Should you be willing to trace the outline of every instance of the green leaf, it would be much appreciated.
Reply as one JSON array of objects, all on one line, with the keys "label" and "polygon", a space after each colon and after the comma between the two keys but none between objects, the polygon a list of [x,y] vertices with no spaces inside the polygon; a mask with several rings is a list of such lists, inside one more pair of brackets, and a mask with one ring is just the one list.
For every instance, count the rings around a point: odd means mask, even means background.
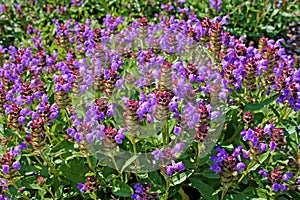
[{"label": "green leaf", "polygon": [[63,188],[65,186],[61,185],[60,185],[56,191],[55,189],[55,196],[56,198],[60,198],[62,194]]},{"label": "green leaf", "polygon": [[250,168],[250,171],[254,171],[261,165],[258,163],[256,164]]},{"label": "green leaf", "polygon": [[178,192],[180,188],[177,184],[176,186],[170,187],[168,197],[171,198],[169,197],[174,197],[174,195],[178,194]]},{"label": "green leaf", "polygon": [[71,160],[70,160],[68,164],[65,164],[60,167],[60,170],[62,173],[66,178],[67,179],[75,183],[78,183],[85,182],[85,175],[89,170],[88,166],[86,165],[85,164],[85,159],[81,158],[76,158]]},{"label": "green leaf", "polygon": [[41,176],[46,177],[48,176],[48,167],[47,166],[42,166],[41,175]]},{"label": "green leaf", "polygon": [[0,157],[2,157],[4,153],[3,151],[3,147],[4,146],[0,145]]},{"label": "green leaf", "polygon": [[[240,194],[229,194],[228,196],[227,194],[225,200],[239,200],[244,199],[242,200],[246,199],[244,200],[250,199],[250,197],[246,195]],[[251,199],[253,199],[252,197]]]},{"label": "green leaf", "polygon": [[37,184],[29,184],[29,186],[31,189],[42,190],[44,190]]},{"label": "green leaf", "polygon": [[[294,122],[290,120],[286,119],[281,122],[285,125],[289,125],[288,124],[292,126],[294,126],[294,128],[297,127],[297,124]],[[290,133],[290,132],[289,131],[289,133]]]},{"label": "green leaf", "polygon": [[205,183],[199,179],[194,177],[191,177],[189,178],[191,182],[193,187],[197,189],[205,199],[210,200],[218,200],[218,196],[213,196],[213,194],[215,190],[209,185]]},{"label": "green leaf", "polygon": [[125,163],[121,170],[122,173],[126,168],[127,167],[136,160],[137,156],[135,154],[134,156],[128,159]]},{"label": "green leaf", "polygon": [[[294,199],[300,199],[300,193],[293,190],[289,190],[288,192],[293,198]],[[297,185],[296,187],[298,187]]]},{"label": "green leaf", "polygon": [[179,173],[177,174],[172,177],[172,184],[170,184],[174,186],[177,185],[183,182],[189,177],[191,176],[194,171],[195,170],[188,170],[190,171]]},{"label": "green leaf", "polygon": [[277,117],[278,118],[280,118],[280,114],[271,104],[270,107],[271,109]]},{"label": "green leaf", "polygon": [[234,145],[232,144],[226,144],[221,146],[223,147],[223,148],[229,151],[232,151],[234,149]]},{"label": "green leaf", "polygon": [[245,111],[251,111],[260,110],[265,106],[276,100],[280,95],[281,94],[277,94],[267,99],[260,103],[256,104],[251,104],[245,105],[244,110]]},{"label": "green leaf", "polygon": [[68,150],[72,148],[73,146],[74,145],[70,142],[66,140],[64,140],[60,142],[54,146],[50,152],[53,153],[55,153],[63,149],[66,150]]},{"label": "green leaf", "polygon": [[149,178],[153,184],[154,185],[163,185],[164,183],[162,178],[158,172],[156,171],[151,171],[153,172],[149,172]]},{"label": "green leaf", "polygon": [[292,17],[294,16],[290,13],[286,12],[282,12],[281,15],[285,17]]},{"label": "green leaf", "polygon": [[268,157],[270,153],[269,151],[266,152],[258,156],[258,161],[262,164]]},{"label": "green leaf", "polygon": [[210,169],[206,169],[204,170],[202,175],[207,178],[212,179],[218,179],[221,177],[219,176],[221,175],[217,174],[211,170]]},{"label": "green leaf", "polygon": [[263,101],[261,104],[264,105],[264,106],[269,104],[277,99],[280,95],[279,93],[275,95],[274,95],[271,97]]},{"label": "green leaf", "polygon": [[254,116],[254,121],[259,123],[263,122],[262,121],[265,117],[263,113],[256,113]]},{"label": "green leaf", "polygon": [[118,180],[116,180],[113,182],[112,193],[115,195],[123,197],[129,197],[133,194],[133,190],[130,186],[125,183],[122,182]]}]

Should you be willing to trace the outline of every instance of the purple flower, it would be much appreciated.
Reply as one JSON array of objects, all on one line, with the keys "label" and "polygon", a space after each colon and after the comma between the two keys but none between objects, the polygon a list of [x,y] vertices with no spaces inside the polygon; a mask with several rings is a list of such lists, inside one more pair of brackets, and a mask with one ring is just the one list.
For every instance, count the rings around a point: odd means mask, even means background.
[{"label": "purple flower", "polygon": [[242,148],[243,157],[246,159],[250,159],[249,154],[249,150],[247,151],[243,149]]},{"label": "purple flower", "polygon": [[79,133],[76,133],[75,135],[75,139],[77,143],[80,143],[83,139],[83,135]]},{"label": "purple flower", "polygon": [[294,176],[292,173],[287,173],[282,176],[282,180],[288,182],[290,178],[291,179],[295,177]]},{"label": "purple flower", "polygon": [[185,145],[184,142],[179,142],[179,143],[175,145],[174,149],[174,153],[178,153],[182,152],[182,147]]},{"label": "purple flower", "polygon": [[222,0],[210,0],[210,6],[215,9],[215,10],[219,12],[221,9]]},{"label": "purple flower", "polygon": [[9,197],[4,197],[1,193],[0,198],[0,200],[10,200]]},{"label": "purple flower", "polygon": [[183,163],[181,162],[177,162],[179,163],[174,164],[174,169],[177,173],[178,172],[185,170],[185,167]]},{"label": "purple flower", "polygon": [[177,126],[175,126],[173,133],[178,136],[179,136],[182,130],[182,128]]},{"label": "purple flower", "polygon": [[147,117],[147,121],[151,123],[154,122],[154,118],[153,114],[149,114],[148,112]]},{"label": "purple flower", "polygon": [[241,134],[243,136],[243,140],[245,141],[250,140],[253,138],[254,138],[255,134],[255,132],[251,129],[250,129],[246,131],[242,131]]},{"label": "purple flower", "polygon": [[27,114],[30,115],[29,112],[31,112],[27,109],[29,108],[25,108],[21,110],[20,113],[21,116],[26,116]]},{"label": "purple flower", "polygon": [[224,100],[227,100],[227,96],[226,92],[222,91],[224,92],[221,92],[219,93],[219,97]]},{"label": "purple flower", "polygon": [[272,187],[273,191],[278,192],[279,191],[283,191],[288,189],[286,185],[282,184],[280,184],[276,183],[272,185]]},{"label": "purple flower", "polygon": [[47,94],[43,94],[42,97],[42,101],[43,103],[47,103],[48,101],[48,99]]},{"label": "purple flower", "polygon": [[143,200],[143,198],[138,194],[134,194],[130,197],[133,199],[138,200]]},{"label": "purple flower", "polygon": [[274,125],[272,124],[269,124],[265,125],[264,129],[264,133],[268,134],[270,137],[272,133],[272,129],[274,128]]},{"label": "purple flower", "polygon": [[162,151],[158,149],[156,149],[152,152],[152,156],[153,155],[155,160],[159,160],[162,156],[163,158],[163,154],[164,155]]},{"label": "purple flower", "polygon": [[243,148],[241,145],[237,147],[234,149],[234,150],[232,155],[236,157],[239,156],[240,156],[240,152]]},{"label": "purple flower", "polygon": [[139,89],[140,88],[141,88],[146,84],[147,80],[143,77],[140,78],[140,79],[135,82],[135,83]]},{"label": "purple flower", "polygon": [[4,13],[5,8],[4,5],[1,4],[0,7],[0,13]]},{"label": "purple flower", "polygon": [[86,185],[81,183],[77,185],[77,188],[81,191],[79,192],[84,193],[87,189]]},{"label": "purple flower", "polygon": [[186,0],[178,0],[176,1],[180,4],[183,4]]},{"label": "purple flower", "polygon": [[217,162],[213,164],[210,168],[210,170],[214,171],[216,174],[221,173],[222,172],[222,168],[219,166]]},{"label": "purple flower", "polygon": [[178,103],[174,100],[172,99],[168,105],[168,106],[172,112],[175,112],[176,111],[178,107]]},{"label": "purple flower", "polygon": [[19,124],[22,125],[26,122],[26,118],[22,116],[21,115],[18,119]]},{"label": "purple flower", "polygon": [[122,133],[118,133],[114,138],[114,139],[118,144],[122,144],[122,142],[125,137],[126,136]]},{"label": "purple flower", "polygon": [[12,165],[12,166],[15,170],[19,170],[21,167],[20,163],[18,162],[20,161],[15,161]]},{"label": "purple flower", "polygon": [[276,144],[276,143],[272,141],[269,143],[269,147],[271,151],[274,151],[275,150],[277,145]]},{"label": "purple flower", "polygon": [[268,178],[269,176],[269,172],[268,174],[265,170],[261,169],[262,170],[259,170],[258,174],[262,175],[263,178]]},{"label": "purple flower", "polygon": [[142,194],[143,194],[144,189],[143,186],[137,183],[137,184],[134,185],[135,193]]},{"label": "purple flower", "polygon": [[86,139],[88,143],[89,143],[93,142],[95,138],[94,139],[94,134],[92,133],[90,133],[86,135]]},{"label": "purple flower", "polygon": [[166,174],[170,176],[174,173],[174,169],[173,166],[166,166]]},{"label": "purple flower", "polygon": [[242,162],[240,162],[236,165],[236,169],[240,172],[244,171],[242,170],[246,168],[246,164]]},{"label": "purple flower", "polygon": [[167,4],[162,4],[161,7],[163,9],[167,9],[168,13],[169,12],[174,9],[174,6]]},{"label": "purple flower", "polygon": [[10,169],[9,165],[2,165],[2,171],[4,174],[8,174]]},{"label": "purple flower", "polygon": [[228,154],[225,149],[221,148],[222,147],[217,147],[216,150],[218,152],[217,157],[220,158],[218,159],[222,161],[223,160],[227,157],[228,157]]},{"label": "purple flower", "polygon": [[20,149],[24,150],[28,148],[28,146],[26,142],[22,142],[19,146]]},{"label": "purple flower", "polygon": [[257,137],[253,137],[251,140],[252,146],[256,147],[258,144],[258,138]]},{"label": "purple flower", "polygon": [[68,128],[67,133],[70,137],[74,137],[74,135],[76,131],[72,128]]},{"label": "purple flower", "polygon": [[116,114],[116,111],[113,109],[117,106],[114,104],[110,104],[112,105],[109,105],[106,113],[108,117],[110,117],[115,114]]},{"label": "purple flower", "polygon": [[258,148],[258,149],[262,154],[262,152],[266,151],[266,144],[264,143],[259,143]]},{"label": "purple flower", "polygon": [[51,119],[53,123],[57,117],[58,119],[59,113],[60,112],[52,112],[50,115],[50,119]]},{"label": "purple flower", "polygon": [[104,79],[107,80],[110,76],[110,71],[107,69],[105,69],[104,72]]},{"label": "purple flower", "polygon": [[220,111],[215,111],[211,112],[211,117],[215,123],[216,121],[217,123],[218,118],[222,116],[222,112]]},{"label": "purple flower", "polygon": [[38,103],[38,108],[37,108],[40,113],[43,113],[45,111],[45,107],[44,103],[40,103],[39,105]]},{"label": "purple flower", "polygon": [[118,79],[120,80],[117,80],[115,85],[119,88],[117,89],[121,89],[124,84],[124,80],[122,79]]},{"label": "purple flower", "polygon": [[139,118],[139,120],[142,120],[144,116],[149,110],[151,106],[148,102],[143,102],[145,103],[142,103],[139,107],[136,112],[138,114]]}]

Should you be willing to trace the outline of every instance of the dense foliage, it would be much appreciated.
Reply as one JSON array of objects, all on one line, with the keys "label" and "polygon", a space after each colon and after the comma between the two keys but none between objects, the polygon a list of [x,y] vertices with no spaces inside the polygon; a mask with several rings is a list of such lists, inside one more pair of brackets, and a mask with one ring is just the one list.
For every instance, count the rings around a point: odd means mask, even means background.
[{"label": "dense foliage", "polygon": [[299,21],[299,4],[295,1],[205,1],[201,2],[180,0],[172,1],[64,1],[15,1],[4,1],[0,6],[0,123],[0,199],[183,199],[299,199],[300,175],[300,113],[300,67],[297,55],[290,55],[285,48],[289,45],[286,27],[290,23]]}]

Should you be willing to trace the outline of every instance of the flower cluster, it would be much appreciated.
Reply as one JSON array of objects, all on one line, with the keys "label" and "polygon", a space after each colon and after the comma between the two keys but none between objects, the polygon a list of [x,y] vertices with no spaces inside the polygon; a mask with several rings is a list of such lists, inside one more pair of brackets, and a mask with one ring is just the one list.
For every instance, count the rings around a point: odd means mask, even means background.
[{"label": "flower cluster", "polygon": [[241,132],[244,141],[250,141],[250,149],[249,156],[253,159],[257,159],[257,156],[266,151],[266,150],[275,151],[276,149],[280,151],[284,150],[286,142],[285,139],[283,130],[279,128],[275,128],[273,124],[266,124],[264,128],[255,127],[254,130],[250,129]]},{"label": "flower cluster", "polygon": [[294,176],[292,173],[288,173],[288,172],[284,174],[283,173],[282,171],[276,168],[275,168],[269,173],[263,169],[259,170],[260,171],[257,173],[261,175],[263,179],[267,179],[272,185],[272,190],[275,192],[280,192],[286,190],[288,190],[288,186],[284,183],[288,183],[292,178],[293,180]]},{"label": "flower cluster", "polygon": [[221,10],[222,0],[210,0],[210,6],[215,9],[215,10],[219,12]]},{"label": "flower cluster", "polygon": [[87,191],[93,192],[94,191],[98,189],[99,185],[98,180],[97,182],[97,177],[95,176],[88,176],[87,175],[85,184],[81,183],[77,185],[77,188],[81,191],[79,192],[83,193]]},{"label": "flower cluster", "polygon": [[149,191],[149,189],[153,186],[150,184],[146,185],[148,186],[144,186],[138,183],[134,185],[134,191],[135,193],[130,197],[133,199],[137,200],[156,199],[160,196],[159,194],[155,194],[147,192]]},{"label": "flower cluster", "polygon": [[157,149],[152,152],[153,157],[154,155],[154,160],[152,161],[153,165],[157,165],[158,163],[165,167],[165,169],[160,169],[163,170],[169,176],[173,175],[175,172],[179,172],[185,170],[185,167],[183,163],[181,162],[179,162],[175,163],[176,155],[177,154],[182,152],[183,151],[184,143],[182,142],[177,144],[176,145],[173,150],[169,147],[168,146],[165,150],[161,150]]},{"label": "flower cluster", "polygon": [[220,174],[220,181],[222,185],[227,185],[238,179],[239,176],[239,172],[241,172],[247,167],[245,163],[241,161],[241,153],[245,159],[249,159],[248,154],[242,147],[243,146],[239,146],[234,149],[232,154],[230,156],[228,153],[224,148],[218,147],[217,148],[216,147],[217,155],[211,157],[211,160],[215,163],[209,168],[213,171]]}]

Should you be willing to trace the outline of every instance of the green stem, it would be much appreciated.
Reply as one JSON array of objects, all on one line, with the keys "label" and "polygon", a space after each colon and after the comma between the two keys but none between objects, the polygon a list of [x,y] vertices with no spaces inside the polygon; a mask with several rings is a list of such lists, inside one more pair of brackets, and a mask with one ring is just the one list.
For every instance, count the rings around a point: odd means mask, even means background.
[{"label": "green stem", "polygon": [[166,139],[165,139],[167,146],[169,143],[169,136],[170,138],[169,131],[169,125],[168,120],[165,125],[165,131],[166,135],[165,133]]},{"label": "green stem", "polygon": [[[132,141],[133,148],[133,152],[135,156],[137,154],[136,143],[135,138],[133,137],[131,143]],[[139,163],[137,158],[135,162],[136,162],[136,169],[140,168],[139,167]]]},{"label": "green stem", "polygon": [[52,147],[53,145],[53,143],[50,136],[51,134],[49,130],[49,127],[47,127],[46,131],[47,129],[46,133],[48,133],[46,135]]},{"label": "green stem", "polygon": [[49,166],[50,170],[56,175],[59,180],[61,180],[57,171],[55,167],[54,165],[53,167],[53,164],[47,160],[42,151],[40,150],[39,152],[43,160],[46,162],[47,166]]},{"label": "green stem", "polygon": [[273,160],[273,157],[275,153],[276,152],[272,151],[271,152],[270,158],[266,167],[266,169],[269,168],[269,167],[271,164]]},{"label": "green stem", "polygon": [[198,167],[201,153],[202,146],[203,146],[202,142],[198,142],[198,149],[197,153],[196,162],[195,164],[196,168]]},{"label": "green stem", "polygon": [[286,119],[290,114],[293,110],[291,109],[287,106],[285,106],[280,113],[281,117],[280,116],[279,122],[280,122]]},{"label": "green stem", "polygon": [[56,199],[52,191],[46,186],[46,189],[50,194],[51,195],[53,200],[57,200]]},{"label": "green stem", "polygon": [[227,186],[223,189],[225,190],[222,190],[221,200],[225,200],[224,199],[229,187]]},{"label": "green stem", "polygon": [[245,177],[249,172],[249,171],[251,168],[253,164],[253,162],[250,162],[248,165],[247,169],[244,171],[241,177],[238,181],[237,184],[241,184],[240,183]]},{"label": "green stem", "polygon": [[[16,190],[19,191],[19,187],[13,182],[11,182],[11,184],[14,188],[15,187]],[[26,196],[22,194],[21,195],[21,196],[28,200],[29,200],[31,199]]]},{"label": "green stem", "polygon": [[39,158],[35,155],[34,156],[40,165],[43,166],[43,165]]},{"label": "green stem", "polygon": [[86,158],[88,165],[91,171],[94,171],[93,166],[89,157],[89,155],[87,155]]},{"label": "green stem", "polygon": [[168,198],[169,193],[170,183],[169,176],[165,174],[164,173],[164,177],[166,182],[166,186],[165,191],[164,200],[167,200]]},{"label": "green stem", "polygon": [[161,133],[162,135],[162,140],[163,146],[166,146],[166,140],[164,139],[166,139],[164,130],[163,129]]},{"label": "green stem", "polygon": [[122,172],[120,171],[113,156],[111,155],[109,155],[112,160],[112,162],[119,175],[122,182],[124,181],[123,178]]}]

